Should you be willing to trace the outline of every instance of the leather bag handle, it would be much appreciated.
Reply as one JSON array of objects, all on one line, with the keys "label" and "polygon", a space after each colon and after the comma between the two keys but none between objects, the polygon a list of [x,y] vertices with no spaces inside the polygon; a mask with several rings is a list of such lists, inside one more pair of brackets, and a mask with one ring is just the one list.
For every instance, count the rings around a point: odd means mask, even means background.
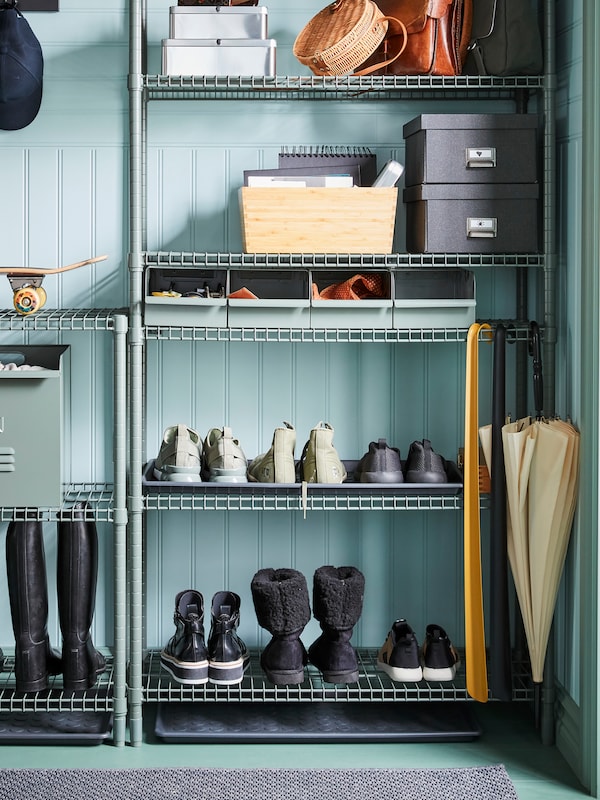
[{"label": "leather bag handle", "polygon": [[[388,21],[388,30],[386,37],[390,34],[395,37],[402,34],[402,44],[396,53],[390,58],[370,66],[361,70],[356,70],[353,74],[359,76],[364,75],[368,75],[394,62],[402,54],[406,47],[408,42],[408,35],[406,27],[403,22],[394,17],[389,16],[379,17],[378,22],[382,19]],[[343,0],[338,1],[343,2]]]}]

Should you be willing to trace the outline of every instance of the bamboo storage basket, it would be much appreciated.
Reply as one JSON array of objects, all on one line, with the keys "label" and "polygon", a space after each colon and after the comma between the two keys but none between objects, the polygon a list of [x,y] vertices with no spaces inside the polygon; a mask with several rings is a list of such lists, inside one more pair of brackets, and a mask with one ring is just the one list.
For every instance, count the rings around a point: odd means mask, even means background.
[{"label": "bamboo storage basket", "polygon": [[244,253],[392,253],[397,201],[397,188],[350,187],[346,188],[312,188],[244,187],[240,189],[240,204]]},{"label": "bamboo storage basket", "polygon": [[293,52],[297,59],[316,75],[342,75],[350,73],[370,58],[382,42],[388,29],[388,22],[376,4],[370,0],[336,0],[312,18],[298,35],[293,46]]}]

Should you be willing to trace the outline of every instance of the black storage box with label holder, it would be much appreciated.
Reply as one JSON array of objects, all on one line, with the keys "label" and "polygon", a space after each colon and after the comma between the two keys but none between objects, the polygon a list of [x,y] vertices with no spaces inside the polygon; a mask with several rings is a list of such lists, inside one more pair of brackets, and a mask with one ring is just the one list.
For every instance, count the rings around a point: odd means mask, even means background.
[{"label": "black storage box with label holder", "polygon": [[427,252],[436,253],[450,252],[465,253],[533,253],[538,252],[538,199],[539,189],[537,184],[424,184],[404,189],[407,219],[407,251],[417,253]]},{"label": "black storage box with label holder", "polygon": [[409,252],[534,253],[539,251],[539,206],[538,121],[536,116],[524,114],[424,114],[410,121],[403,128],[406,145],[405,187],[403,198],[406,205],[406,247]]}]

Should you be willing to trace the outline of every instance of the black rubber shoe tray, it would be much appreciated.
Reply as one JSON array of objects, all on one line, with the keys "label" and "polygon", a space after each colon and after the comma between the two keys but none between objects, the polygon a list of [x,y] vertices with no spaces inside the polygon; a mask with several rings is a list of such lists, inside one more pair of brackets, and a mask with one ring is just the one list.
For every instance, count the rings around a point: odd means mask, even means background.
[{"label": "black rubber shoe tray", "polygon": [[[349,477],[343,484],[309,484],[309,493],[333,494],[340,493],[360,495],[365,493],[396,495],[452,495],[462,493],[463,483],[462,475],[454,462],[446,462],[447,483],[360,483],[353,480],[354,471],[358,464],[358,460],[342,460]],[[145,465],[142,482],[143,492],[206,494],[211,495],[222,492],[232,492],[248,494],[258,491],[262,492],[269,491],[274,494],[281,493],[301,493],[301,483],[283,484],[249,482],[245,483],[175,482],[156,480],[153,473],[154,461],[152,460]]]},{"label": "black rubber shoe tray", "polygon": [[112,727],[112,714],[108,712],[94,712],[82,711],[46,712],[42,711],[22,712],[0,712],[0,745],[14,744],[25,745],[52,745],[61,744],[94,745],[101,744],[110,736]]},{"label": "black rubber shoe tray", "polygon": [[260,743],[288,742],[292,743],[421,742],[471,741],[481,736],[481,729],[471,713],[468,703],[452,702],[396,703],[270,703],[240,704],[162,703],[158,705],[155,733],[158,738],[167,743],[215,743],[219,742]]}]

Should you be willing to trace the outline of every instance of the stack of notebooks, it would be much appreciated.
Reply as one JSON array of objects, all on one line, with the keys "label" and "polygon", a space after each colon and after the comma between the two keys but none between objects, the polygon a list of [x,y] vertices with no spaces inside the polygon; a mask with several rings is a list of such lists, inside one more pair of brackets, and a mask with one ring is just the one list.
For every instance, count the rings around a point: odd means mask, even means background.
[{"label": "stack of notebooks", "polygon": [[244,170],[244,185],[250,187],[337,187],[372,186],[377,176],[376,156],[367,147],[351,147],[320,146],[316,147],[300,147],[282,148],[278,158],[278,169]]}]

